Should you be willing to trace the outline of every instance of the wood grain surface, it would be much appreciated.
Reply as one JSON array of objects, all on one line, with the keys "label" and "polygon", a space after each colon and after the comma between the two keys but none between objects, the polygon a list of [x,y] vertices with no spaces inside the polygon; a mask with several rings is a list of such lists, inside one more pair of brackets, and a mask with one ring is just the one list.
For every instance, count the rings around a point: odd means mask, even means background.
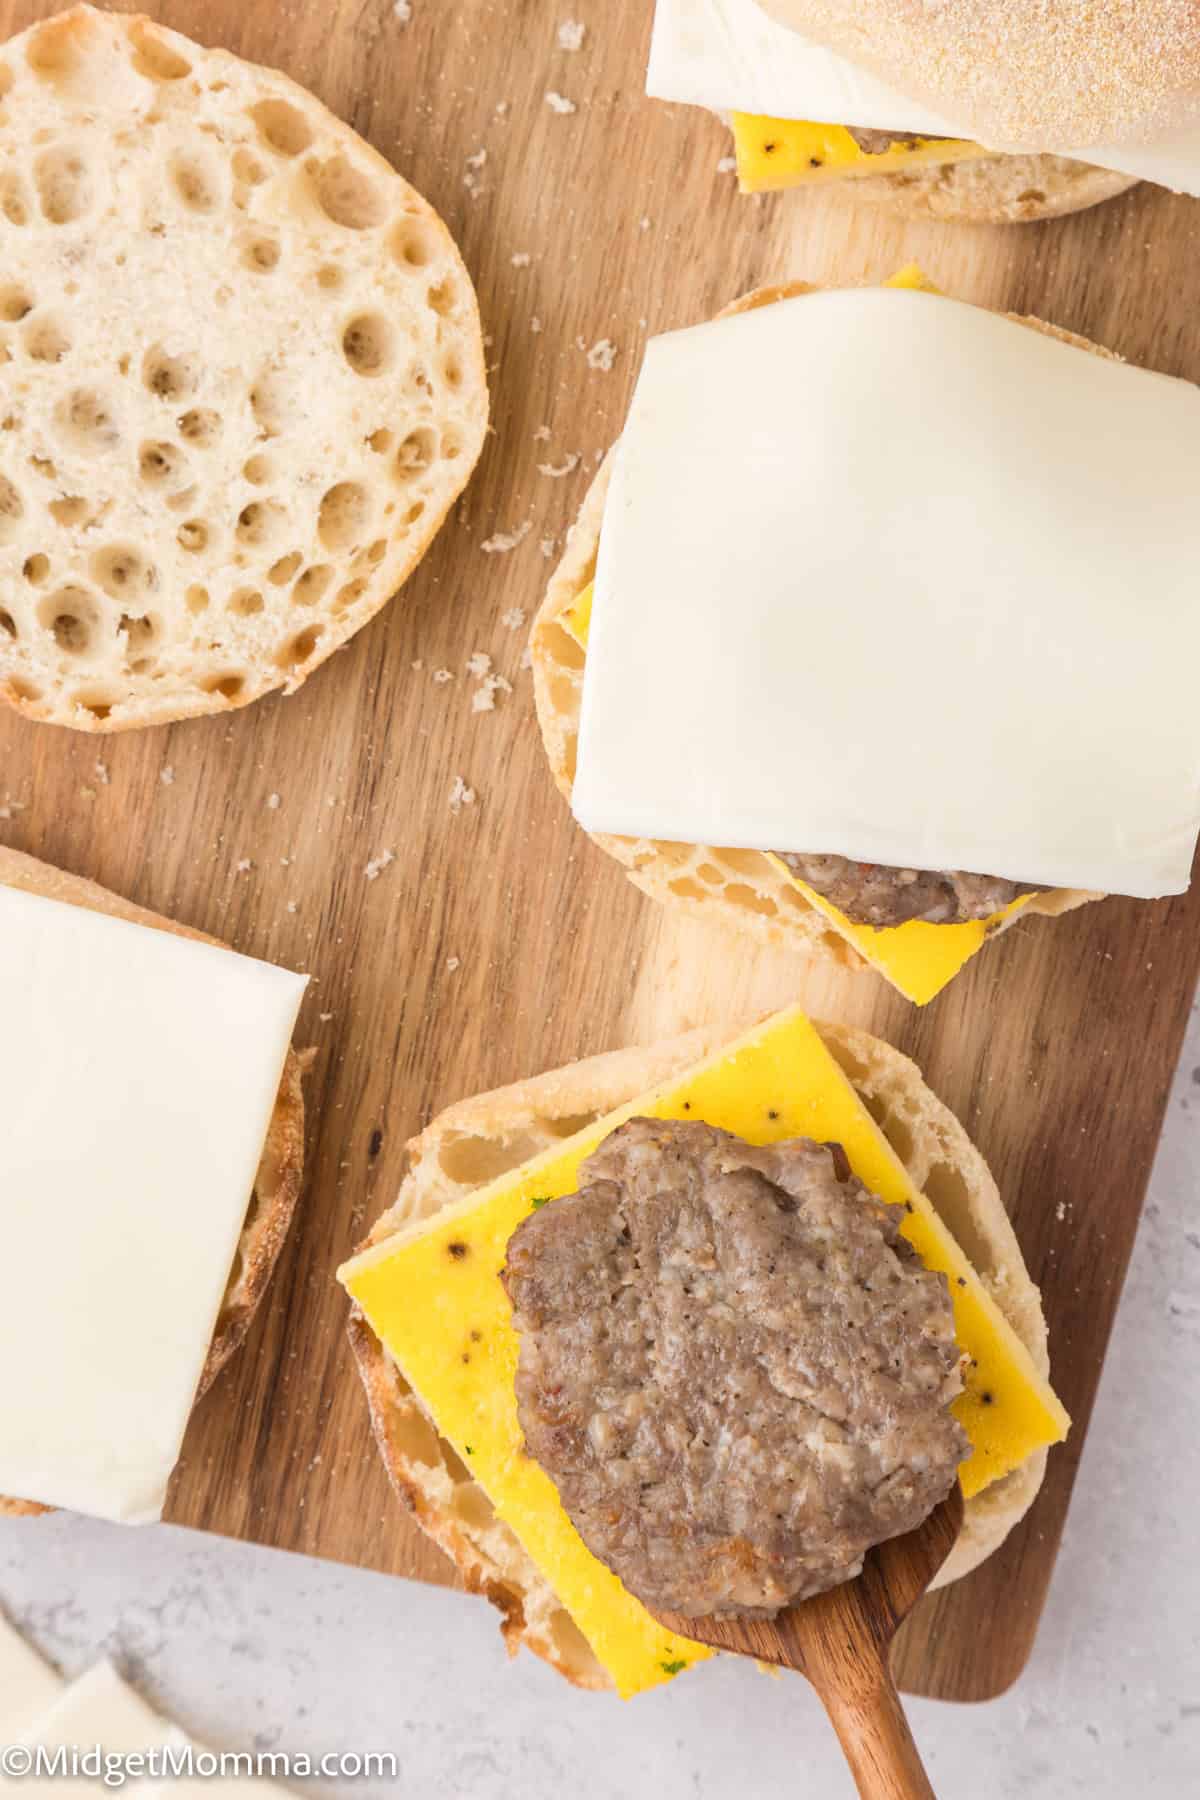
[{"label": "wood grain surface", "polygon": [[[622,419],[647,333],[704,318],[743,289],[783,276],[838,283],[880,279],[914,256],[951,295],[1040,315],[1154,367],[1200,379],[1200,205],[1149,189],[1058,224],[994,229],[911,225],[855,206],[847,193],[740,199],[719,164],[730,143],[715,119],[642,96],[651,0],[614,8],[583,0],[413,0],[407,24],[385,0],[166,0],[158,16],[194,37],[285,68],[358,128],[435,203],[459,238],[479,288],[493,371],[495,429],[472,487],[402,595],[295,697],[167,729],[101,739],[0,717],[0,840],[87,875],[155,909],[314,976],[299,1038],[319,1051],[310,1082],[309,1170],[301,1217],[249,1344],[196,1412],[170,1508],[174,1521],[411,1576],[445,1581],[447,1568],[396,1507],[374,1454],[332,1271],[399,1185],[406,1138],[451,1099],[597,1050],[801,998],[814,1010],[866,1024],[912,1053],[988,1154],[1047,1305],[1058,1388],[1076,1423],[1030,1519],[977,1575],[919,1608],[902,1635],[900,1673],[909,1690],[964,1699],[998,1694],[1024,1667],[1048,1586],[1198,968],[1200,894],[1155,906],[1116,901],[1013,929],[926,1011],[915,1011],[870,975],[843,975],[675,918],[648,903],[574,828],[543,764],[513,608],[533,613],[562,534]],[[483,650],[514,686],[492,712],[473,712],[467,658]],[[27,0],[0,0],[0,26],[15,30],[56,9]],[[580,53],[559,50],[556,26],[570,13],[589,27]],[[617,350],[611,370],[590,367],[586,349],[607,338]],[[526,532],[510,554],[482,550],[496,532]],[[456,814],[448,802],[458,775],[478,797]],[[371,881],[366,866],[387,850],[396,860]],[[547,105],[548,90],[574,102],[571,115]]]}]

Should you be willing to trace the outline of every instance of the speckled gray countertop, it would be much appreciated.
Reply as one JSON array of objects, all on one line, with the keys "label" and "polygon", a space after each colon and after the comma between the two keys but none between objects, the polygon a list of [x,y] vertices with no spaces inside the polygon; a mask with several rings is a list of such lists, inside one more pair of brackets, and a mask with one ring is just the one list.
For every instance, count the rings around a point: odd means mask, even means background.
[{"label": "speckled gray countertop", "polygon": [[[491,1610],[468,1597],[163,1527],[131,1532],[61,1516],[40,1522],[0,1521],[0,1602],[71,1675],[107,1650],[153,1701],[210,1745],[302,1752],[395,1751],[398,1780],[310,1790],[403,1800],[676,1800],[696,1796],[840,1798],[853,1792],[820,1711],[801,1679],[771,1680],[726,1660],[631,1704],[574,1693],[531,1657],[507,1664]],[[943,1800],[1127,1800],[1136,1793],[1177,1800],[1200,1794],[1200,1579],[1195,1530],[1200,1478],[1200,1016],[1195,1010],[1039,1643],[1025,1676],[1006,1697],[980,1709],[913,1702],[910,1715]]]}]

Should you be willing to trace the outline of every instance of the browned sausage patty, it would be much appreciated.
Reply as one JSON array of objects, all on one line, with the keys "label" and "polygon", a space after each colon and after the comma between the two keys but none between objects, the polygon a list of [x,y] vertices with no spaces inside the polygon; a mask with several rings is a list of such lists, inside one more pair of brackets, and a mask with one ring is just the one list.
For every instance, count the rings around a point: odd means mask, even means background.
[{"label": "browned sausage patty", "polygon": [[958,872],[925,871],[858,862],[841,857],[780,851],[776,853],[789,869],[855,923],[883,928],[918,919],[933,923],[958,923],[991,917],[1021,895],[1045,890],[1034,884],[1012,882],[999,877]]},{"label": "browned sausage patty", "polygon": [[579,1192],[537,1209],[510,1238],[505,1279],[521,1341],[515,1393],[528,1451],[549,1474],[584,1542],[647,1606],[694,1616],[715,1612],[768,1614],[855,1575],[869,1546],[917,1526],[950,1489],[968,1441],[948,1408],[962,1385],[945,1276],[927,1271],[898,1231],[904,1210],[879,1203],[851,1173],[840,1148],[799,1140],[761,1149],[705,1124],[641,1119],[618,1128],[582,1166]]},{"label": "browned sausage patty", "polygon": [[869,155],[881,155],[897,146],[913,149],[926,142],[943,141],[932,134],[915,134],[911,132],[904,133],[872,128],[861,128],[849,126],[847,130],[859,149]]}]

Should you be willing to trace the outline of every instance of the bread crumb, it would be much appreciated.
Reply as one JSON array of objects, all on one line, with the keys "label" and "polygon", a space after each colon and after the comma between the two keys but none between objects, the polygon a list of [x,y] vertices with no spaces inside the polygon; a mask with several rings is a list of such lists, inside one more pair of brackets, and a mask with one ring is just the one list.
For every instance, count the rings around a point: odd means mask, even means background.
[{"label": "bread crumb", "polygon": [[531,670],[533,665],[533,658],[531,646],[527,646],[523,652],[520,661],[520,668],[524,671]]},{"label": "bread crumb", "polygon": [[639,222],[639,229],[643,232],[647,232],[651,229],[652,221],[648,215],[644,215]]},{"label": "bread crumb", "polygon": [[525,611],[519,608],[512,608],[502,613],[500,621],[505,629],[512,631],[518,630],[524,624],[526,616]]},{"label": "bread crumb", "polygon": [[107,765],[102,760],[97,760],[94,766],[94,773],[96,781],[102,786],[108,786],[110,777]]},{"label": "bread crumb", "polygon": [[581,453],[569,453],[561,464],[557,465],[542,463],[538,465],[538,471],[541,475],[554,479],[564,478],[572,473],[579,465],[581,458]]},{"label": "bread crumb", "polygon": [[298,911],[298,903],[294,901],[289,901],[286,906],[286,911],[290,914],[295,915]]},{"label": "bread crumb", "polygon": [[565,20],[558,26],[557,37],[558,48],[567,53],[577,52],[582,48],[586,34],[586,27],[583,22],[574,20]]},{"label": "bread crumb", "polygon": [[447,668],[437,668],[433,673],[432,680],[437,685],[444,685],[451,682],[455,679],[453,672]]},{"label": "bread crumb", "polygon": [[543,330],[543,324],[540,318],[535,316],[531,319],[530,326],[531,332],[535,334],[540,334]]},{"label": "bread crumb", "polygon": [[466,166],[462,179],[462,184],[473,198],[478,198],[483,190],[483,182],[479,172],[486,165],[488,152],[482,147],[466,158]]},{"label": "bread crumb", "polygon": [[468,786],[461,775],[456,775],[453,781],[448,804],[452,814],[458,815],[465,806],[474,805],[476,798],[476,792]]},{"label": "bread crumb", "polygon": [[396,862],[395,852],[389,849],[385,849],[377,856],[369,860],[365,867],[364,873],[367,882],[374,882],[389,867]]},{"label": "bread crumb", "polygon": [[535,442],[540,442],[549,441],[551,434],[550,429],[547,425],[543,424],[536,429],[533,436]]},{"label": "bread crumb", "polygon": [[512,693],[511,683],[507,679],[493,671],[493,660],[490,655],[482,651],[477,651],[470,656],[466,664],[466,672],[477,679],[478,685],[472,697],[472,711],[479,713],[494,711],[497,693]]},{"label": "bread crumb", "polygon": [[472,697],[472,711],[480,713],[494,711],[496,702],[495,697],[497,693],[512,693],[512,685],[506,678],[498,674],[487,674]]},{"label": "bread crumb", "polygon": [[505,554],[516,548],[532,530],[532,521],[527,521],[509,533],[495,533],[483,542],[481,548],[485,554]]},{"label": "bread crumb", "polygon": [[723,174],[736,173],[737,167],[736,156],[727,155],[720,158],[716,166],[718,173]]},{"label": "bread crumb", "polygon": [[557,543],[555,538],[543,538],[540,542],[540,550],[543,557],[547,560],[551,560],[554,556],[556,551]]},{"label": "bread crumb", "polygon": [[460,960],[457,956],[451,956],[447,958],[445,966],[447,971],[451,973],[456,972],[461,965]]},{"label": "bread crumb", "polygon": [[546,92],[545,101],[552,111],[561,116],[573,115],[577,110],[576,104],[568,98],[552,90]]},{"label": "bread crumb", "polygon": [[587,350],[586,357],[589,367],[600,372],[610,372],[614,366],[618,351],[612,340],[606,338],[597,341]]},{"label": "bread crumb", "polygon": [[392,9],[395,20],[401,25],[406,25],[412,21],[412,0],[394,0]]},{"label": "bread crumb", "polygon": [[324,1023],[332,1021],[334,1014],[331,1012],[326,1012],[318,1015],[319,1022]]},{"label": "bread crumb", "polygon": [[506,100],[497,101],[494,111],[496,116],[502,118],[506,116],[510,107],[510,103]]},{"label": "bread crumb", "polygon": [[269,810],[278,810],[281,804],[281,795],[277,792],[273,792],[267,798],[266,805]]},{"label": "bread crumb", "polygon": [[424,666],[424,662],[422,658],[416,658],[411,663],[411,669],[415,672],[419,672],[423,670]]},{"label": "bread crumb", "polygon": [[252,859],[242,858],[235,865],[235,873],[242,874],[249,872],[253,867]]},{"label": "bread crumb", "polygon": [[173,766],[167,765],[160,772],[160,783],[165,786],[173,785],[175,781],[175,772]]},{"label": "bread crumb", "polygon": [[526,252],[519,252],[513,254],[510,260],[511,266],[517,269],[523,269],[529,267],[532,259],[530,253]]}]

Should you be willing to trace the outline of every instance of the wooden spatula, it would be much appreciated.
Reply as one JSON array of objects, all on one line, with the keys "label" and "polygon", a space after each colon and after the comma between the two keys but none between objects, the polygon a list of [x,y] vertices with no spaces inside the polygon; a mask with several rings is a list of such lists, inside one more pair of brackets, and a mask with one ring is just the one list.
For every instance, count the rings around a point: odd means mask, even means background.
[{"label": "wooden spatula", "polygon": [[799,1671],[807,1677],[825,1706],[864,1800],[936,1800],[905,1717],[890,1670],[890,1651],[895,1634],[946,1559],[962,1527],[963,1499],[958,1485],[917,1531],[885,1542],[867,1554],[860,1577],[781,1613],[771,1620],[708,1616],[697,1619],[661,1614],[671,1629],[715,1648]]}]

